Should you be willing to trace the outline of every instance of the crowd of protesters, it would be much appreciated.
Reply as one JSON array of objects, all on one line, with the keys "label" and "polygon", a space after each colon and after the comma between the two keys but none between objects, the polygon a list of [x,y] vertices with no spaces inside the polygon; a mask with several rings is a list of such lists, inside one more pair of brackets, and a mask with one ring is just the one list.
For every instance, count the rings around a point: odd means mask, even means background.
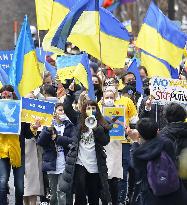
[{"label": "crowd of protesters", "polygon": [[[121,69],[112,70],[90,56],[90,65],[96,101],[89,99],[87,90],[73,79],[68,79],[64,85],[57,78],[53,79],[50,73],[45,71],[43,78],[43,85],[24,97],[56,102],[53,120],[50,127],[42,127],[39,118],[32,124],[22,122],[20,135],[0,135],[0,205],[8,205],[9,184],[8,184],[11,168],[13,169],[16,205],[36,205],[38,200],[41,204],[62,205],[99,205],[99,203],[117,205],[187,205],[187,121],[187,113],[186,108],[176,103],[155,106],[150,95],[148,74],[146,68],[142,66],[138,67],[143,83],[144,95],[136,92],[136,78],[134,74],[127,71],[127,67],[137,53],[135,47],[132,42],[128,52],[127,65]],[[125,121],[124,125],[125,133],[124,140],[110,140],[109,132],[113,126],[112,122],[105,119],[102,112],[104,107],[124,107]],[[12,85],[5,85],[0,90],[1,98],[18,100]],[[185,58],[180,68],[180,79],[186,80]],[[68,44],[67,52],[72,55],[80,52],[77,47]],[[49,62],[55,67],[55,61],[48,57]]]}]

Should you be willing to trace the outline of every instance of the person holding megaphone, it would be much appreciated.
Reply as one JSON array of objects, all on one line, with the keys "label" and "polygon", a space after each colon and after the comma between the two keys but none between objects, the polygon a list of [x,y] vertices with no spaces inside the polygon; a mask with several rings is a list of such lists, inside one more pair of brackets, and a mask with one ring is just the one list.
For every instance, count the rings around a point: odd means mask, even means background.
[{"label": "person holding megaphone", "polygon": [[74,111],[72,104],[74,101],[75,97],[74,93],[76,92],[75,87],[75,82],[73,81],[69,87],[69,92],[66,97],[63,105],[65,114],[77,128],[77,136],[76,134],[77,142],[71,144],[70,152],[67,154],[65,170],[63,174],[63,180],[60,186],[60,189],[65,192],[72,189],[72,184],[74,184],[75,196],[75,201],[74,205],[87,205],[88,202],[91,205],[99,205],[99,199],[100,197],[104,198],[107,202],[111,202],[111,199],[109,190],[106,160],[106,155],[103,146],[106,146],[110,142],[109,130],[110,128],[108,123],[104,119],[96,102],[89,99],[86,91],[83,91],[80,96],[78,102],[78,111]]}]

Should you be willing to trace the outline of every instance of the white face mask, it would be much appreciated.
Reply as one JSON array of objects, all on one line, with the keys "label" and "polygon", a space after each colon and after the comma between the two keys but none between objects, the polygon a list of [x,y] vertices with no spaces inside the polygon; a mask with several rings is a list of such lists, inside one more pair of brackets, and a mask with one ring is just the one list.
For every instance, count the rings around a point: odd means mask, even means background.
[{"label": "white face mask", "polygon": [[104,105],[108,107],[110,107],[114,106],[114,99],[105,99],[104,101]]},{"label": "white face mask", "polygon": [[62,122],[67,119],[67,116],[64,114],[60,115],[59,116],[59,120]]},{"label": "white face mask", "polygon": [[71,52],[71,48],[69,46],[67,49],[68,54],[69,53]]}]

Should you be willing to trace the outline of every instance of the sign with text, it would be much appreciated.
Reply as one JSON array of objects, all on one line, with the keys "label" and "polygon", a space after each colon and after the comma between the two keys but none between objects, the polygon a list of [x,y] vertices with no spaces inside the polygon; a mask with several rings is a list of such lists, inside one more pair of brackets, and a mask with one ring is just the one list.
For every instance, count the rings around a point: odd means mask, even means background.
[{"label": "sign with text", "polygon": [[26,98],[22,98],[22,115],[21,113],[22,119],[21,117],[22,122],[33,123],[35,123],[36,119],[40,119],[41,125],[46,126],[51,126],[53,118],[54,109],[55,107],[55,103],[43,101],[35,99]]},{"label": "sign with text", "polygon": [[113,140],[124,140],[125,134],[124,124],[125,124],[125,111],[124,107],[104,107],[103,110],[103,114],[105,118],[108,122],[112,123],[113,127],[109,132],[112,141]]},{"label": "sign with text", "polygon": [[167,104],[171,102],[175,102],[180,104],[187,105],[187,81],[183,80],[171,79],[166,79],[158,77],[155,77],[150,80],[150,95],[151,95],[153,99],[153,103],[163,104],[161,105]]},{"label": "sign with text", "polygon": [[5,134],[20,134],[21,126],[21,101],[19,100],[0,100],[0,133]]},{"label": "sign with text", "polygon": [[14,50],[6,51],[6,50],[4,51],[0,51],[0,66],[8,75],[9,69],[10,68],[13,58]]}]

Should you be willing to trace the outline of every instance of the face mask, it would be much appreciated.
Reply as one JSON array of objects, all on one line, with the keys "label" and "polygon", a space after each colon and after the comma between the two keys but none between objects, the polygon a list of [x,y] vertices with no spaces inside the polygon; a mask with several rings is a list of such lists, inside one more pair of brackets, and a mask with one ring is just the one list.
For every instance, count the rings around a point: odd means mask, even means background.
[{"label": "face mask", "polygon": [[65,119],[66,121],[67,116],[64,114],[60,115],[59,114],[59,119],[62,123]]},{"label": "face mask", "polygon": [[94,115],[95,116],[96,115],[96,111],[94,110],[86,110],[86,113],[88,117]]},{"label": "face mask", "polygon": [[136,88],[136,81],[130,81],[132,82],[128,82],[127,85],[129,85],[133,87],[134,88]]},{"label": "face mask", "polygon": [[94,84],[94,88],[95,92],[97,89],[98,91],[100,87],[99,84]]},{"label": "face mask", "polygon": [[104,105],[108,107],[110,107],[114,106],[114,99],[107,99],[105,100],[104,101]]},{"label": "face mask", "polygon": [[71,48],[69,46],[67,49],[68,54],[69,53],[71,52]]}]

